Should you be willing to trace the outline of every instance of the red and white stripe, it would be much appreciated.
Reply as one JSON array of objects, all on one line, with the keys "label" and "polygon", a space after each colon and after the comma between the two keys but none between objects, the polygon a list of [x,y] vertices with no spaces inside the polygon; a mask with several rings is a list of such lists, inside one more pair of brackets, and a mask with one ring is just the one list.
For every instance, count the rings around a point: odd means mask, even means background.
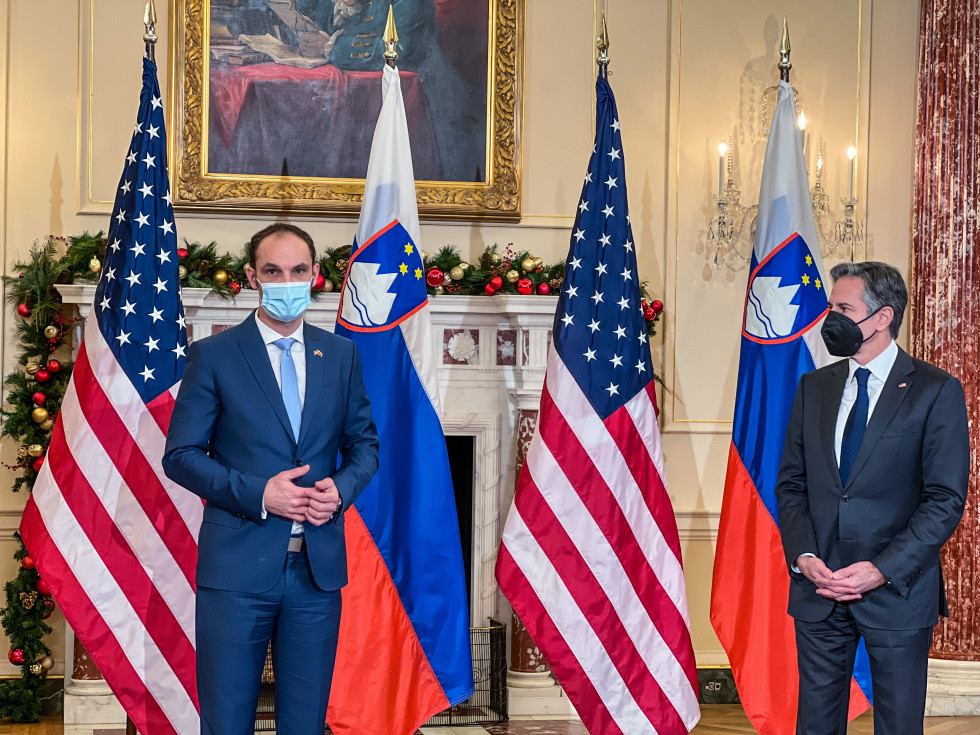
[{"label": "red and white stripe", "polygon": [[83,641],[103,675],[142,733],[198,733],[200,729],[195,676],[195,573],[198,535],[203,513],[202,500],[167,479],[161,468],[167,425],[178,385],[146,406],[114,357],[94,318],[89,320],[43,467],[36,482],[21,525],[22,536],[77,636]]},{"label": "red and white stripe", "polygon": [[670,735],[689,732],[699,719],[696,674],[679,542],[674,516],[663,478],[663,459],[651,384],[603,422],[555,350],[551,351],[537,424],[503,536],[497,570],[500,586],[545,657],[591,733],[610,733]]}]

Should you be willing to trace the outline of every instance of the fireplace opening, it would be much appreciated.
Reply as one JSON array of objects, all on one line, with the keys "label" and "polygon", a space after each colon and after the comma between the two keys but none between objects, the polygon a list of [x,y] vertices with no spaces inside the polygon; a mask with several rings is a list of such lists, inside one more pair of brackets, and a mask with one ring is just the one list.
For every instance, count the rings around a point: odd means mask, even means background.
[{"label": "fireplace opening", "polygon": [[448,435],[445,437],[454,491],[458,524],[459,528],[465,576],[468,608],[472,620],[472,563],[473,541],[473,500],[475,449],[475,437],[471,435]]}]

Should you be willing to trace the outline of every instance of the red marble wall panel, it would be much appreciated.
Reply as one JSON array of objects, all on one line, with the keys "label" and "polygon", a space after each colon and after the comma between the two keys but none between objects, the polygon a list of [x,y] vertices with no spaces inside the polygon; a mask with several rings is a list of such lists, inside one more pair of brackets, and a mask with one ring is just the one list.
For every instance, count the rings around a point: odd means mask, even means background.
[{"label": "red marble wall panel", "polygon": [[966,392],[972,442],[970,494],[964,519],[942,553],[951,616],[936,628],[931,656],[938,658],[980,661],[980,497],[977,492],[980,475],[980,256],[980,159],[980,0],[921,0],[918,101],[909,313],[912,353],[952,373],[962,381]]}]

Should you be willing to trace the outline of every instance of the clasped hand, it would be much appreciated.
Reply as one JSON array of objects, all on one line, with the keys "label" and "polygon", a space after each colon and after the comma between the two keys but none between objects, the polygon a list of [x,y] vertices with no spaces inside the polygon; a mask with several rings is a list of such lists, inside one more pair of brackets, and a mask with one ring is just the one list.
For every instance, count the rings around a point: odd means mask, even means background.
[{"label": "clasped hand", "polygon": [[820,558],[808,556],[801,556],[796,561],[796,565],[804,575],[817,586],[817,594],[837,602],[847,602],[861,599],[864,594],[886,583],[884,575],[869,561],[861,561],[832,572]]},{"label": "clasped hand", "polygon": [[313,487],[302,487],[295,484],[294,480],[306,474],[310,468],[308,464],[303,466],[283,471],[269,479],[265,487],[263,501],[266,512],[297,522],[309,522],[317,527],[329,521],[340,505],[340,495],[332,479],[328,477],[316,482]]}]

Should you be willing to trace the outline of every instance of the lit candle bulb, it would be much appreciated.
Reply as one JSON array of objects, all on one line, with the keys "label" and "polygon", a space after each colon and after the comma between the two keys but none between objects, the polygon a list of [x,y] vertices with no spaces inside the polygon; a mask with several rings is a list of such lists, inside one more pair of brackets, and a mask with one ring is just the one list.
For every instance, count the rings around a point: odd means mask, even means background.
[{"label": "lit candle bulb", "polygon": [[810,147],[810,135],[806,132],[806,128],[808,121],[804,113],[801,112],[798,119],[798,127],[803,134],[804,142],[804,160],[805,170],[809,173]]},{"label": "lit candle bulb", "polygon": [[847,151],[849,162],[848,199],[853,200],[854,198],[855,178],[856,164],[855,162],[857,150],[854,146],[850,146]]},{"label": "lit candle bulb", "polygon": [[718,144],[719,160],[719,182],[718,193],[719,199],[724,198],[725,184],[726,154],[728,150],[727,144],[723,140]]}]

